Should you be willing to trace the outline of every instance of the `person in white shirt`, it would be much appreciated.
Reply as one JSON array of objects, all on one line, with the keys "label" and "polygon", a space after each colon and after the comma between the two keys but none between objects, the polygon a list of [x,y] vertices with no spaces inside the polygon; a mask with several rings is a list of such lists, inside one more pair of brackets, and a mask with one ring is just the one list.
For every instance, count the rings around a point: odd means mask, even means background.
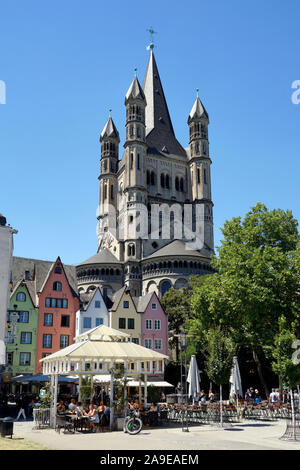
[{"label": "person in white shirt", "polygon": [[73,412],[76,407],[76,403],[75,399],[71,399],[71,401],[69,405],[68,406],[68,410],[72,411]]}]

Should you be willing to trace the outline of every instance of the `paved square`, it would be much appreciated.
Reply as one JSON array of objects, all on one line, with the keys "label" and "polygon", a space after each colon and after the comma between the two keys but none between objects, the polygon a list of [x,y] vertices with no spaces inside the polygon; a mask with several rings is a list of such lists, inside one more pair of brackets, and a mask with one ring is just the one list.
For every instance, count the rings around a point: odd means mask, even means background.
[{"label": "paved square", "polygon": [[145,428],[137,436],[131,436],[122,432],[78,433],[72,434],[60,432],[60,434],[52,429],[33,430],[33,422],[14,422],[14,439],[25,439],[52,449],[61,450],[137,450],[300,450],[300,442],[286,442],[279,439],[285,431],[285,421],[273,422],[247,422],[232,425],[223,429],[209,425],[192,426],[189,433],[182,432],[181,427]]}]

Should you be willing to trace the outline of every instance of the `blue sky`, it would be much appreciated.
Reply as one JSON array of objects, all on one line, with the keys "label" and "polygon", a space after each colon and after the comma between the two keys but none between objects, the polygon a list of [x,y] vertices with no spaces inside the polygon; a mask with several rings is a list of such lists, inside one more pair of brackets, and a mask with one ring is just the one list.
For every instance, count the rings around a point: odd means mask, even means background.
[{"label": "blue sky", "polygon": [[1,4],[0,29],[0,79],[6,83],[6,105],[0,104],[0,211],[19,232],[15,237],[15,256],[54,260],[59,255],[66,264],[76,264],[91,256],[96,250],[96,217],[100,150],[99,135],[106,121],[110,107],[123,144],[125,125],[124,97],[132,79],[135,67],[142,83],[148,59],[149,34],[146,30],[151,26],[158,32],[155,36],[155,55],[177,138],[185,147],[188,143],[187,118],[196,96],[196,87],[210,117],[209,135],[212,164],[212,192],[214,204],[215,244],[219,245],[221,237],[220,229],[226,219],[245,214],[258,200],[271,208],[291,209],[295,217],[300,218],[299,183],[300,106],[292,103],[292,82],[300,79],[299,60],[300,3],[296,0],[281,1],[271,0],[258,1],[216,0],[176,2],[168,0],[106,2],[101,0],[14,1]]}]

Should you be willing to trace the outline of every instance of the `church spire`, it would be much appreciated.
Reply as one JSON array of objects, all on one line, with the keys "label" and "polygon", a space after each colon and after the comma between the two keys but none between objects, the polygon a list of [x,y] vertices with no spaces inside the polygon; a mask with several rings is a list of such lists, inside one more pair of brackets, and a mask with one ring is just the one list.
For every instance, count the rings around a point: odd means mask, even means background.
[{"label": "church spire", "polygon": [[147,144],[156,153],[170,153],[180,155],[185,155],[185,151],[176,139],[166,100],[153,51],[153,49],[151,49],[146,72],[143,84],[143,88],[147,103],[146,112],[146,128]]}]

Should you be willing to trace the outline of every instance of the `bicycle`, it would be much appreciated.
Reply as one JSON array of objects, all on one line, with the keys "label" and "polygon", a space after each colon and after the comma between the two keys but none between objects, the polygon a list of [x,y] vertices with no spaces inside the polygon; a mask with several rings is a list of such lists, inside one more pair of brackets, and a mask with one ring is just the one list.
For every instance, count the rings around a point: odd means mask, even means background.
[{"label": "bicycle", "polygon": [[130,415],[125,418],[123,430],[124,430],[124,433],[127,433],[131,435],[135,435],[139,433],[141,430],[143,425],[142,421],[139,417],[140,415],[138,411],[130,411]]}]

